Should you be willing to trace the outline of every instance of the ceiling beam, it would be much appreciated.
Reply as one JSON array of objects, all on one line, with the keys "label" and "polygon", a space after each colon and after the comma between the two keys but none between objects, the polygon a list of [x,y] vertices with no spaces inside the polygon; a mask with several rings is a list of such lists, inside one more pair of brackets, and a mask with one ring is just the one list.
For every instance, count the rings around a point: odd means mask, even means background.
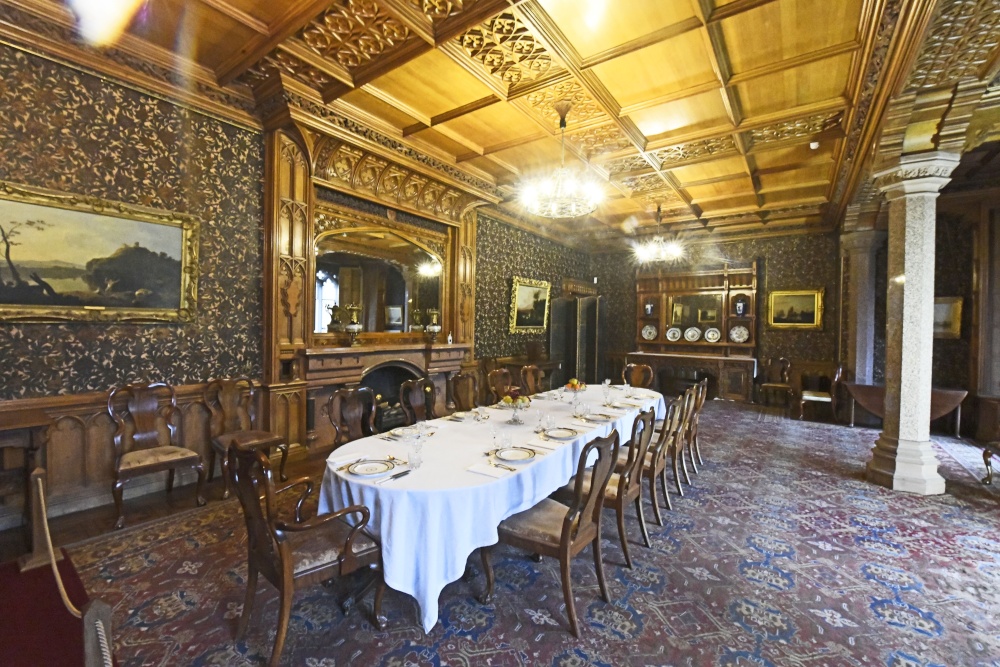
[{"label": "ceiling beam", "polygon": [[716,8],[711,8],[706,20],[710,23],[717,23],[721,21],[775,1],[776,0],[734,0],[733,2]]},{"label": "ceiling beam", "polygon": [[246,42],[219,66],[215,72],[217,81],[221,87],[227,85],[263,58],[281,43],[306,25],[330,4],[330,0],[300,0],[300,2],[293,4],[279,19],[269,26],[267,33]]},{"label": "ceiling beam", "polygon": [[581,59],[580,68],[585,70],[606,62],[662,42],[696,29],[700,28],[704,25],[699,17],[691,17],[684,20],[664,27],[657,30],[601,52]]},{"label": "ceiling beam", "polygon": [[269,27],[266,23],[247,13],[235,7],[225,0],[197,0],[202,4],[213,9],[247,27],[261,35],[267,35],[269,32]]},{"label": "ceiling beam", "polygon": [[494,95],[488,95],[451,110],[432,116],[429,124],[417,123],[403,128],[402,136],[406,137],[429,128],[458,118],[462,116],[490,106],[501,101]]},{"label": "ceiling beam", "polygon": [[735,85],[747,82],[754,79],[770,75],[836,56],[853,53],[861,48],[861,43],[852,40],[770,63],[733,74],[729,78],[728,85]]},{"label": "ceiling beam", "polygon": [[318,54],[306,46],[306,44],[295,38],[289,38],[278,45],[277,49],[286,53],[314,68],[333,79],[350,87],[354,87],[354,81],[350,72],[337,63]]}]

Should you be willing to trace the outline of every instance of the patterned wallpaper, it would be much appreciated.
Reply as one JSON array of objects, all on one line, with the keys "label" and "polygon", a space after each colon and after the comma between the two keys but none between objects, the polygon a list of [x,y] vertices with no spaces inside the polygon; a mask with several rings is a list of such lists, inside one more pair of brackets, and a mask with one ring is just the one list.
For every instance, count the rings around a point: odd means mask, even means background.
[{"label": "patterned wallpaper", "polygon": [[202,219],[198,317],[186,325],[0,324],[0,399],[99,391],[131,379],[158,379],[176,384],[200,382],[213,375],[261,374],[263,143],[261,136],[0,44],[0,179],[53,189],[193,214]]},{"label": "patterned wallpaper", "polygon": [[478,214],[477,233],[475,352],[475,358],[512,356],[525,353],[524,346],[526,341],[547,341],[546,334],[509,334],[509,320],[512,280],[516,276],[551,282],[551,294],[553,298],[560,294],[563,277],[588,279],[590,266],[588,255],[514,227],[493,218],[481,210]]},{"label": "patterned wallpaper", "polygon": [[598,254],[590,257],[591,275],[597,276],[599,293],[604,297],[608,310],[608,325],[606,354],[624,354],[634,350],[636,332],[635,321],[636,315],[635,264],[632,252],[622,252],[602,255]]},{"label": "patterned wallpaper", "polygon": [[[785,356],[793,360],[814,361],[834,360],[837,352],[839,253],[837,235],[831,234],[755,239],[714,244],[701,244],[691,247],[688,261],[675,265],[678,272],[720,267],[725,263],[747,263],[758,260],[758,358]],[[628,253],[608,255],[595,255],[592,260],[595,274],[601,276],[598,282],[609,286],[608,299],[611,306],[611,322],[624,322],[623,326],[613,335],[612,353],[634,349],[635,325],[635,265]],[[818,331],[803,331],[771,329],[766,324],[768,291],[825,288],[823,329]]]}]

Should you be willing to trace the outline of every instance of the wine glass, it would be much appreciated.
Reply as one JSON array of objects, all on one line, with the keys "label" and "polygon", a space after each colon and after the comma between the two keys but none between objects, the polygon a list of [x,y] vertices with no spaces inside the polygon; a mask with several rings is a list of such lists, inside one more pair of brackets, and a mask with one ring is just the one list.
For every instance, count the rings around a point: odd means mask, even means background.
[{"label": "wine glass", "polygon": [[611,390],[610,379],[605,380],[603,385],[604,405],[610,405],[610,400]]},{"label": "wine glass", "polygon": [[421,467],[422,463],[422,452],[423,442],[418,436],[410,441],[409,456],[409,460],[408,462],[411,469],[417,469]]},{"label": "wine glass", "polygon": [[544,430],[548,430],[553,428],[555,423],[552,414],[547,414],[549,415],[545,415],[544,426]]},{"label": "wine glass", "polygon": [[545,420],[545,415],[543,415],[541,410],[539,410],[537,424],[534,429],[534,433],[541,433],[545,430],[545,426],[543,424],[544,418]]},{"label": "wine glass", "polygon": [[634,389],[631,384],[627,384],[625,387],[625,397],[629,399],[633,398],[634,396]]}]

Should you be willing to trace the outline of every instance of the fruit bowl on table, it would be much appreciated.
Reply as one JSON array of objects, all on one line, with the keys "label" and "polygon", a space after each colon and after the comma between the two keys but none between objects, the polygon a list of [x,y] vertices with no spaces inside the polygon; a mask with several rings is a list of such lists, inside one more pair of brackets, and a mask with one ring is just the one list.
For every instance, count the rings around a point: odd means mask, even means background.
[{"label": "fruit bowl on table", "polygon": [[494,407],[501,409],[511,410],[516,408],[521,409],[525,409],[529,407],[531,402],[527,396],[508,396],[503,397]]},{"label": "fruit bowl on table", "polygon": [[586,383],[575,381],[577,380],[570,380],[563,388],[564,391],[572,393],[576,393],[584,391],[587,387]]}]

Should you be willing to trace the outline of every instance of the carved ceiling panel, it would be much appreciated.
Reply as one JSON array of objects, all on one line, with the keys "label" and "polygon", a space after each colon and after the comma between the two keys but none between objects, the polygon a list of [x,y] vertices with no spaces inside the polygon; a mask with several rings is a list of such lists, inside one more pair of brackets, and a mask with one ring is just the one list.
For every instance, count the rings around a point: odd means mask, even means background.
[{"label": "carved ceiling panel", "polygon": [[437,22],[460,13],[465,9],[474,4],[475,0],[409,0],[409,4],[422,13],[433,22]]},{"label": "carved ceiling panel", "polygon": [[604,166],[612,175],[627,172],[652,169],[651,166],[641,154],[636,154],[608,161]]},{"label": "carved ceiling panel", "polygon": [[928,37],[907,83],[907,90],[933,88],[951,84],[963,78],[979,78],[984,67],[997,47],[1000,33],[1000,5],[994,0],[948,0],[940,3]]},{"label": "carved ceiling panel", "polygon": [[316,142],[314,173],[316,178],[336,185],[345,191],[358,193],[368,198],[372,198],[440,220],[454,224],[460,223],[462,212],[477,199],[456,188],[426,176],[406,167],[342,141],[324,136]]},{"label": "carved ceiling panel", "polygon": [[581,125],[595,121],[607,119],[607,115],[597,103],[577,81],[569,79],[535,92],[530,93],[524,97],[526,102],[538,116],[542,118],[556,130],[559,126],[559,116],[554,106],[558,102],[565,100],[571,101],[572,105],[567,115],[567,130],[571,129],[575,125]]},{"label": "carved ceiling panel", "polygon": [[306,85],[317,90],[321,90],[332,82],[332,78],[315,68],[287,53],[275,50],[241,77],[241,80],[253,86],[270,77],[273,72],[281,72]]},{"label": "carved ceiling panel", "polygon": [[410,30],[401,22],[387,13],[377,4],[371,0],[338,0],[300,32],[298,36],[306,46],[318,56],[329,59],[348,70],[355,69],[410,38]]},{"label": "carved ceiling panel", "polygon": [[589,128],[568,136],[567,140],[579,147],[588,159],[608,153],[626,149],[632,146],[631,142],[616,124],[608,124]]},{"label": "carved ceiling panel", "polygon": [[663,189],[666,185],[663,179],[658,173],[651,173],[649,174],[631,176],[621,179],[620,184],[628,189],[633,193],[640,193]]},{"label": "carved ceiling panel", "polygon": [[675,164],[728,153],[735,153],[737,149],[732,135],[726,135],[721,137],[717,137],[671,146],[650,152],[663,166],[669,166]]},{"label": "carved ceiling panel", "polygon": [[805,139],[820,133],[840,126],[843,119],[843,112],[838,111],[834,113],[813,115],[808,117],[778,123],[749,131],[749,147],[755,146],[759,144],[783,141],[794,139]]},{"label": "carved ceiling panel", "polygon": [[550,71],[554,65],[552,56],[512,11],[504,11],[456,38],[464,52],[483,67],[489,75],[509,87],[521,82],[534,80]]}]

